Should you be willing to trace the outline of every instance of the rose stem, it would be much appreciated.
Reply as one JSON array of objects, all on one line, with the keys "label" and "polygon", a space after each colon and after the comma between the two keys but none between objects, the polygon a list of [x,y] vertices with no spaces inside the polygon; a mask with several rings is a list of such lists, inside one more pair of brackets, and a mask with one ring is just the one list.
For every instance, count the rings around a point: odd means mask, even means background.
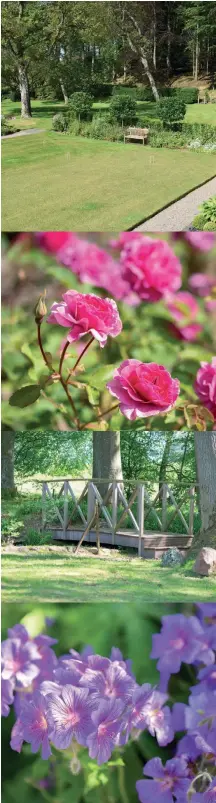
[{"label": "rose stem", "polygon": [[[104,417],[110,413],[115,410],[119,407],[119,404],[117,404],[115,405],[104,412],[100,413],[97,417],[96,421],[95,422],[93,421],[89,423],[95,423],[100,419]],[[87,424],[82,425],[81,429],[83,429],[87,426],[86,425]],[[88,425],[89,427],[89,424]]]},{"label": "rose stem", "polygon": [[[67,386],[62,377],[60,367],[62,367],[62,364],[67,346],[69,345],[68,340],[62,352],[59,368],[60,380],[60,381],[65,391],[68,398],[70,404],[73,410],[74,416],[74,421],[78,429],[80,428],[79,420],[77,416],[77,412],[72,398],[68,390]],[[41,337],[41,324],[40,322],[37,326],[38,336],[38,341],[39,347],[45,363],[46,365],[49,369],[49,371],[51,367],[44,351],[42,342]]]},{"label": "rose stem", "polygon": [[[94,338],[93,336],[85,346],[83,350],[77,360],[73,368],[69,373],[67,380],[67,384],[69,380],[71,375],[73,374],[77,367],[79,363],[83,357],[85,353],[88,349],[94,340]],[[63,350],[66,351],[66,350],[67,349]]]}]

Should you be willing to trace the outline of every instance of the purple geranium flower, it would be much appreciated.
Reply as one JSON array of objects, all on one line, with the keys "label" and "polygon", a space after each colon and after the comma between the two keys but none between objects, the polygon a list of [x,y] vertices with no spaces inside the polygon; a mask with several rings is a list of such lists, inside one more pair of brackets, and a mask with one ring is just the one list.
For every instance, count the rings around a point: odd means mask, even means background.
[{"label": "purple geranium flower", "polygon": [[23,725],[20,717],[18,717],[13,727],[11,732],[11,736],[10,745],[13,750],[19,753],[21,752],[22,747],[24,739],[23,730]]},{"label": "purple geranium flower", "polygon": [[214,778],[211,783],[207,790],[203,793],[197,793],[193,795],[192,799],[193,803],[216,803],[216,779]]},{"label": "purple geranium flower", "polygon": [[26,687],[30,685],[33,680],[39,673],[39,668],[35,662],[41,659],[41,657],[37,647],[33,641],[27,641],[23,643],[19,638],[10,638],[2,643],[2,677],[5,681],[14,677],[22,686]]},{"label": "purple geranium flower", "polygon": [[124,705],[121,700],[111,699],[104,699],[98,704],[97,702],[97,710],[92,713],[93,731],[88,737],[86,742],[89,749],[89,754],[92,759],[97,758],[97,763],[100,765],[109,760],[112,751],[115,746],[117,738],[124,726],[122,716],[124,709]]},{"label": "purple geranium flower", "polygon": [[168,706],[163,707],[167,699],[167,695],[160,692],[154,689],[148,684],[143,684],[143,686],[137,688],[134,692],[132,706],[132,711],[130,719],[130,728],[134,727],[140,730],[148,729],[151,735],[156,736],[160,746],[166,745],[171,742],[174,736],[174,732],[172,722],[172,716]]},{"label": "purple geranium flower", "polygon": [[105,667],[105,671],[99,671],[88,668],[80,681],[81,685],[87,686],[91,690],[99,697],[113,697],[127,701],[131,700],[135,685],[134,679],[116,662],[109,662],[108,668]]},{"label": "purple geranium flower", "polygon": [[30,702],[26,702],[23,707],[21,715],[21,720],[23,728],[23,736],[24,740],[31,744],[32,753],[36,753],[41,745],[41,754],[43,759],[48,759],[51,754],[49,739],[49,726],[47,716],[47,710],[46,699],[40,692],[36,690],[33,695]]},{"label": "purple geranium flower", "polygon": [[152,800],[163,803],[173,803],[173,795],[176,801],[186,800],[186,795],[190,785],[190,780],[188,777],[188,771],[186,763],[183,758],[175,758],[168,761],[164,767],[160,758],[154,758],[147,762],[144,768],[144,774],[151,777],[154,780],[141,780],[137,782],[136,787],[141,803],[148,803]]},{"label": "purple geranium flower", "polygon": [[52,741],[55,746],[60,749],[65,749],[70,746],[72,739],[75,739],[80,745],[86,745],[86,741],[87,737],[93,729],[91,715],[95,702],[90,696],[87,689],[79,689],[70,685],[66,685],[62,690],[61,697],[54,694],[48,695],[46,699],[47,703],[49,722],[52,729]]},{"label": "purple geranium flower", "polygon": [[[203,637],[205,641],[205,634],[201,624],[195,616],[186,617],[182,614],[176,614],[162,617],[162,629],[160,634],[154,634],[152,638],[153,645],[151,655],[152,658],[159,658],[157,667],[161,673],[169,679],[170,674],[179,672],[182,661],[189,664],[196,662],[200,657],[201,648]],[[208,658],[213,654],[209,651]],[[204,651],[202,657],[204,661]]]},{"label": "purple geranium flower", "polygon": [[14,696],[14,680],[11,679],[5,680],[2,677],[1,684],[1,710],[2,716],[7,717],[10,711],[10,706],[13,702]]},{"label": "purple geranium flower", "polygon": [[192,687],[192,693],[195,694],[199,693],[202,691],[209,690],[216,691],[216,663],[215,663],[200,670],[198,674],[199,682],[198,686]]}]

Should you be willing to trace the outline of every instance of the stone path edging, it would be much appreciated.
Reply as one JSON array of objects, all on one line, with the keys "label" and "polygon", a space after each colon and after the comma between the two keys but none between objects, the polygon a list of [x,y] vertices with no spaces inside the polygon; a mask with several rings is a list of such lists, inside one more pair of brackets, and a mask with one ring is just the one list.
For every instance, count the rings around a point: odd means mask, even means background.
[{"label": "stone path edging", "polygon": [[199,211],[199,207],[204,201],[209,199],[212,195],[216,195],[216,177],[214,177],[197,188],[191,191],[185,196],[171,204],[169,206],[134,228],[135,231],[182,231],[188,229],[191,225],[195,216]]}]

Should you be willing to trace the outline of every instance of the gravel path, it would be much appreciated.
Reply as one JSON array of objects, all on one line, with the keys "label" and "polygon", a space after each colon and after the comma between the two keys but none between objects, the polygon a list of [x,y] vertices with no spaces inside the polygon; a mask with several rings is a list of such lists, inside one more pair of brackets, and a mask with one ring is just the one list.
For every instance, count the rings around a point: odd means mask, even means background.
[{"label": "gravel path", "polygon": [[216,195],[216,178],[213,178],[202,186],[197,189],[192,191],[183,198],[177,201],[159,213],[155,215],[139,226],[134,229],[137,231],[161,231],[182,231],[188,229],[192,223],[193,219],[198,212],[199,208],[203,201],[208,200],[212,195]]},{"label": "gravel path", "polygon": [[36,128],[33,128],[29,129],[21,130],[12,134],[2,136],[1,139],[11,139],[15,137],[19,137],[21,136],[34,134],[41,133],[45,130],[43,129]]}]

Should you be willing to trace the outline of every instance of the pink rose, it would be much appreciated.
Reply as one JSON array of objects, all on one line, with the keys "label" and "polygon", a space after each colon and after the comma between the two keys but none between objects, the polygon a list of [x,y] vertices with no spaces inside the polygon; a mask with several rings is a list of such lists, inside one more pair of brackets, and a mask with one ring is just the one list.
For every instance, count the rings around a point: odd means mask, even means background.
[{"label": "pink rose", "polygon": [[205,362],[201,362],[201,366],[198,371],[195,382],[194,388],[203,406],[207,408],[213,415],[216,421],[216,357],[212,357],[212,364]]},{"label": "pink rose", "polygon": [[129,420],[159,414],[163,414],[172,409],[176,401],[180,391],[179,381],[172,378],[169,372],[162,366],[155,363],[143,363],[135,359],[130,359],[121,363],[120,367],[114,372],[113,379],[106,385],[112,395],[118,398],[120,402],[120,410]]},{"label": "pink rose", "polygon": [[189,285],[191,289],[201,297],[209,296],[213,287],[216,286],[216,277],[211,276],[201,272],[195,273],[189,278]]},{"label": "pink rose", "polygon": [[201,251],[206,252],[212,249],[216,243],[216,235],[212,232],[199,231],[197,232],[186,231],[182,232],[177,232],[173,234],[173,239],[180,239],[184,240],[189,243],[191,247]]},{"label": "pink rose", "polygon": [[177,291],[181,285],[181,279],[182,267],[180,262],[166,241],[154,239],[148,236],[144,237],[139,236],[126,242],[121,253],[121,263],[123,270],[123,278],[129,283],[131,290],[137,294],[139,300],[154,302],[166,297],[167,293]]},{"label": "pink rose", "polygon": [[202,330],[202,326],[193,322],[199,312],[199,308],[197,302],[189,292],[183,291],[170,297],[166,305],[174,320],[170,327],[173,333],[178,337],[185,340],[192,341],[195,339]]},{"label": "pink rose", "polygon": [[67,336],[67,341],[72,342],[80,338],[89,333],[100,342],[101,347],[105,346],[108,335],[115,337],[121,332],[122,324],[115,301],[107,298],[103,299],[93,294],[81,294],[71,290],[63,294],[63,301],[52,305],[50,314],[47,320],[50,323],[57,323],[62,326],[69,328],[69,332]]},{"label": "pink rose", "polygon": [[65,246],[68,241],[72,241],[73,237],[73,233],[65,232],[55,231],[53,232],[40,232],[36,234],[36,238],[39,243],[43,249],[50,253],[57,255],[59,250]]}]

